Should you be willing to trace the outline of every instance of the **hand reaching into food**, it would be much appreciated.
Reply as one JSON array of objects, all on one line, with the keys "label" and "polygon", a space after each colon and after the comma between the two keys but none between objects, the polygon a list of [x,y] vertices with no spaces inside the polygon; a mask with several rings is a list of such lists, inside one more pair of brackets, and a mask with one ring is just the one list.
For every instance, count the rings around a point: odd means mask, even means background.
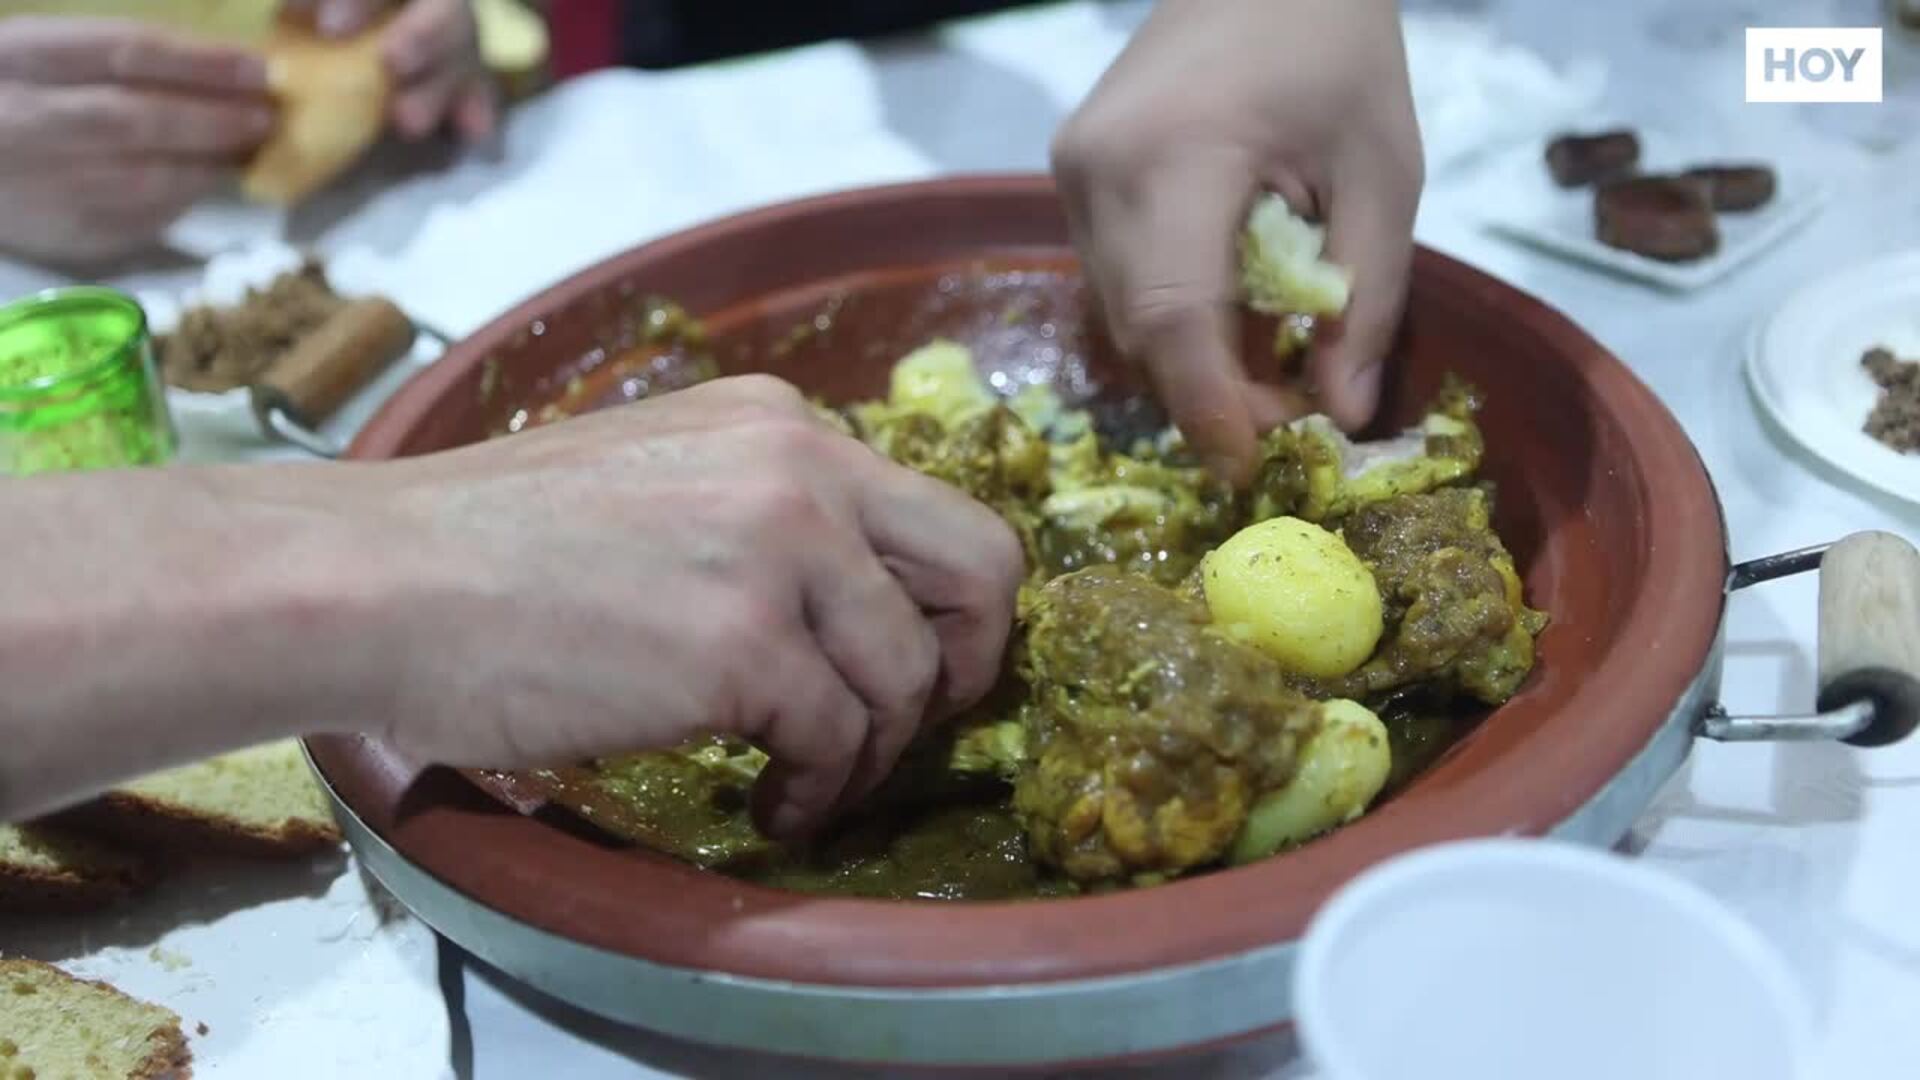
[{"label": "hand reaching into food", "polygon": [[1382,367],[1403,303],[1423,167],[1395,5],[1384,0],[1168,0],[1156,6],[1143,28],[1055,140],[1054,161],[1074,235],[1119,348],[1142,364],[1189,443],[1224,477],[1242,484],[1252,477],[1260,432],[1310,408],[1299,396],[1253,379],[1239,361],[1235,309],[1242,296],[1235,244],[1261,192],[1274,192],[1303,217],[1325,221],[1326,259],[1351,273],[1351,296],[1336,322],[1318,327],[1306,369],[1320,408],[1347,430],[1368,422],[1377,404]]},{"label": "hand reaching into food", "polygon": [[60,262],[92,262],[122,257],[147,247],[191,204],[226,183],[273,129],[274,112],[266,96],[266,74],[260,58],[244,50],[196,42],[132,22],[21,16],[0,19],[0,141],[7,149],[7,164],[0,164],[0,249],[24,257]]},{"label": "hand reaching into food", "polygon": [[488,138],[497,126],[499,107],[493,83],[483,63],[474,11],[468,0],[287,0],[286,11],[312,19],[316,31],[329,38],[348,38],[367,30],[382,18],[391,15],[381,32],[381,52],[394,88],[389,114],[391,127],[404,138],[421,139],[450,128],[469,141]]},{"label": "hand reaching into food", "polygon": [[[1355,442],[1319,414],[1268,434],[1252,492],[1235,499],[1169,433],[1117,432],[1049,387],[995,390],[963,343],[935,338],[894,364],[885,397],[812,408],[827,426],[856,436],[885,457],[970,495],[1004,519],[1027,552],[1009,663],[991,692],[949,722],[924,730],[869,798],[847,808],[817,846],[791,851],[769,842],[743,811],[768,757],[743,740],[707,737],[664,751],[622,755],[514,776],[515,791],[572,812],[605,832],[705,867],[784,888],[873,897],[1003,899],[1147,884],[1285,852],[1347,825],[1446,746],[1459,708],[1504,704],[1531,670],[1545,615],[1527,608],[1515,563],[1492,525],[1490,495],[1477,485],[1484,454],[1477,390],[1447,378],[1418,426],[1381,442]],[[1301,260],[1260,282],[1265,295],[1308,308],[1333,279]]]},{"label": "hand reaching into food", "polygon": [[[12,484],[0,540],[20,556],[0,584],[0,681],[10,688],[0,723],[0,814],[18,818],[145,770],[300,731],[375,731],[427,760],[465,766],[555,765],[601,754],[674,746],[704,732],[736,736],[764,747],[773,759],[757,788],[763,825],[782,838],[801,832],[878,783],[925,720],[962,710],[996,682],[1022,566],[1016,538],[992,512],[948,487],[893,464],[825,424],[785,383],[744,377],[450,452],[374,466],[240,468],[23,479]],[[45,580],[88,581],[83,592],[38,587]]]}]

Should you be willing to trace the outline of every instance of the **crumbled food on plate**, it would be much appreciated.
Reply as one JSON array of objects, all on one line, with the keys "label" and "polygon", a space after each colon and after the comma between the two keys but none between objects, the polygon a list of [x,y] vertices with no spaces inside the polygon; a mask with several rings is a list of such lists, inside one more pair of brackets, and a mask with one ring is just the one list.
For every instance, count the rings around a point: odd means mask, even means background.
[{"label": "crumbled food on plate", "polygon": [[156,356],[167,384],[191,391],[218,393],[249,385],[305,335],[318,328],[348,302],[333,289],[320,263],[310,260],[297,269],[280,275],[263,288],[251,288],[239,304],[223,307],[202,304],[185,311],[174,331],[158,338]]},{"label": "crumbled food on plate", "polygon": [[1863,354],[1862,365],[1881,389],[1880,397],[1865,423],[1864,431],[1876,440],[1901,453],[1920,453],[1920,361],[1902,359],[1886,348],[1876,347]]}]

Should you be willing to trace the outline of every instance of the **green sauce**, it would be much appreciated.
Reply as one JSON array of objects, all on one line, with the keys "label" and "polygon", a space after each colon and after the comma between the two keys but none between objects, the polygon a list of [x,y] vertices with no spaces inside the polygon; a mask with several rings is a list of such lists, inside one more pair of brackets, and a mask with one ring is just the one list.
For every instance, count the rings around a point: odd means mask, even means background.
[{"label": "green sauce", "polygon": [[143,310],[128,297],[104,288],[74,288],[48,292],[0,310],[0,472],[16,475],[163,464],[172,457],[176,438],[155,367]]}]

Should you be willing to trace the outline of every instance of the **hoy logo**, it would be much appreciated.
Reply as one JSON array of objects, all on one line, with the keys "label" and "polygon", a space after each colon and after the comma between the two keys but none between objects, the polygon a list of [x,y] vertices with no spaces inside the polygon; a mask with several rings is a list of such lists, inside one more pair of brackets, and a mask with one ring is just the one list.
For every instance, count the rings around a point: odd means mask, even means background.
[{"label": "hoy logo", "polygon": [[1882,101],[1883,46],[1880,28],[1750,28],[1746,30],[1746,101],[1755,102],[1876,103]]}]

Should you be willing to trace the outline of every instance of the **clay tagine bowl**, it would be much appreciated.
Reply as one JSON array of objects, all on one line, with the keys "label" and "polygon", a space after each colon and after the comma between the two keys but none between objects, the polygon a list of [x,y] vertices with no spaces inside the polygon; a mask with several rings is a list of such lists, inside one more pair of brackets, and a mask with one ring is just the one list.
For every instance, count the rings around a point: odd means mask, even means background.
[{"label": "clay tagine bowl", "polygon": [[[823,1060],[986,1067],[1081,1062],[1165,1053],[1242,1037],[1287,1023],[1294,941],[1331,891],[1377,861],[1437,841],[1507,834],[1554,834],[1599,845],[1615,843],[1683,758],[1715,691],[1727,557],[1718,503],[1690,441],[1651,393],[1598,344],[1549,307],[1450,258],[1422,249],[1414,262],[1409,310],[1383,424],[1408,423],[1444,374],[1454,371],[1486,389],[1487,472],[1499,487],[1499,527],[1522,565],[1531,602],[1552,615],[1530,683],[1405,790],[1350,827],[1280,858],[1147,889],[1089,898],[1011,903],[880,902],[810,897],[759,888],[602,840],[543,813],[521,814],[452,770],[425,770],[376,740],[319,737],[309,745],[363,859],[404,902],[460,945],[529,984],[603,1015],[703,1043]],[[1094,335],[1055,195],[1044,177],[950,179],[843,193],[745,214],[672,236],[609,259],[539,294],[459,344],[391,399],[351,448],[360,460],[429,453],[500,433],[555,399],[619,401],[671,384],[672,365],[633,360],[649,294],[669,296],[705,321],[725,372],[771,372],[833,399],[883,394],[892,361],[937,334],[967,342],[995,378],[1052,380],[1071,398],[1124,399],[1138,390]],[[1251,334],[1248,361],[1259,365],[1266,336]]]}]

